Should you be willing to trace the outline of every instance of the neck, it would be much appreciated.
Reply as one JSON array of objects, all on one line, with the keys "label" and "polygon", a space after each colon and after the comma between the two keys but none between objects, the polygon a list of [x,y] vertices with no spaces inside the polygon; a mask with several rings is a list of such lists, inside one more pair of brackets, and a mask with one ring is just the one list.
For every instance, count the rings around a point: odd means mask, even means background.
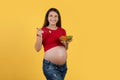
[{"label": "neck", "polygon": [[49,29],[56,30],[57,28],[57,26],[55,25],[49,25],[47,26]]},{"label": "neck", "polygon": [[54,28],[58,27],[55,25],[48,25],[48,27]]}]

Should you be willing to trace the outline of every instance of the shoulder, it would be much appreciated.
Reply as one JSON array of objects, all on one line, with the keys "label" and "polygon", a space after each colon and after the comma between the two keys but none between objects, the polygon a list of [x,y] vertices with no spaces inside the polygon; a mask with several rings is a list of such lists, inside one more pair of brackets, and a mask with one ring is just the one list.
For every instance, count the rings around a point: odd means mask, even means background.
[{"label": "shoulder", "polygon": [[64,28],[60,27],[57,28],[62,31],[66,31]]},{"label": "shoulder", "polygon": [[59,28],[59,32],[63,34],[61,35],[66,35],[66,30],[63,28]]}]

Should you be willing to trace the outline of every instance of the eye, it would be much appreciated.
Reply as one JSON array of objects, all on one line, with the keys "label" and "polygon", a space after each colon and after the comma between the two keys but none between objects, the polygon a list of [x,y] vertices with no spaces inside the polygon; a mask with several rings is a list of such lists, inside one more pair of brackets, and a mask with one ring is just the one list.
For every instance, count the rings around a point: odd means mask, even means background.
[{"label": "eye", "polygon": [[58,17],[58,15],[55,15],[55,17]]},{"label": "eye", "polygon": [[49,17],[53,17],[53,15],[49,15]]}]

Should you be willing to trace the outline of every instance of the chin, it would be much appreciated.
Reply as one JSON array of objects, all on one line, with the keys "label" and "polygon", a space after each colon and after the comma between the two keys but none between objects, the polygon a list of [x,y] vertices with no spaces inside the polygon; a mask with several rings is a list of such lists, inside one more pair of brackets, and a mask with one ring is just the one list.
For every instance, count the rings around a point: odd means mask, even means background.
[{"label": "chin", "polygon": [[51,23],[51,25],[55,25],[57,23]]}]

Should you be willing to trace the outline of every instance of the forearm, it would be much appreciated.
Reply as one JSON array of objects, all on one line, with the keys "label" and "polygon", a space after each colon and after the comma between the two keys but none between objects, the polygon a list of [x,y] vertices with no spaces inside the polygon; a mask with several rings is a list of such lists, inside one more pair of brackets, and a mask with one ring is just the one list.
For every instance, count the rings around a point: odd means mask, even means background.
[{"label": "forearm", "polygon": [[63,42],[63,44],[66,50],[68,49],[68,45],[69,45],[67,42]]},{"label": "forearm", "polygon": [[36,40],[35,47],[35,49],[38,53],[41,49],[42,45],[42,38],[41,37],[37,37]]},{"label": "forearm", "polygon": [[65,49],[68,50],[68,45],[67,46],[66,44]]}]

